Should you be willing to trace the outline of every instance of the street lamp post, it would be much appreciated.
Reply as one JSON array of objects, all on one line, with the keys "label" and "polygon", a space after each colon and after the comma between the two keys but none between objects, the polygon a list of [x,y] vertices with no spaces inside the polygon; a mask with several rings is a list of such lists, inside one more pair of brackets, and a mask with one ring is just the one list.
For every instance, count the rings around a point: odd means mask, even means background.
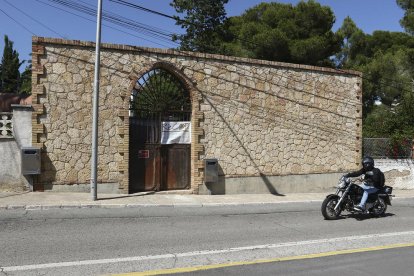
[{"label": "street lamp post", "polygon": [[95,60],[94,84],[93,105],[93,115],[92,138],[92,145],[91,168],[91,177],[90,181],[92,200],[97,200],[97,169],[98,133],[99,99],[99,86],[100,64],[100,55],[101,33],[102,4],[102,0],[98,0],[97,17],[96,43]]}]

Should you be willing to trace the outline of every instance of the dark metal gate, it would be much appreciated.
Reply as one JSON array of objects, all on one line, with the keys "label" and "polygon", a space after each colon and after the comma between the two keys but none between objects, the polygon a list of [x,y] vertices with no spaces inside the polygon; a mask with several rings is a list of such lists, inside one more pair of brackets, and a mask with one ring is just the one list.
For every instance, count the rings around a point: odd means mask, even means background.
[{"label": "dark metal gate", "polygon": [[162,122],[191,122],[191,102],[188,92],[183,86],[180,81],[166,71],[161,69],[156,69],[147,73],[138,81],[132,93],[130,115],[129,170],[130,192],[186,189],[190,188],[190,154],[191,144],[162,144],[161,141]]}]

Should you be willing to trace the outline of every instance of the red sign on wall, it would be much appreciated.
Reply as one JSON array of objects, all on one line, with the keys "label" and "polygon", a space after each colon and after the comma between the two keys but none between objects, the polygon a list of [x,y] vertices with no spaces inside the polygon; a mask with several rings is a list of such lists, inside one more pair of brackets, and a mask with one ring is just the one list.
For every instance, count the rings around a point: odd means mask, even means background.
[{"label": "red sign on wall", "polygon": [[138,158],[142,158],[147,159],[149,158],[149,150],[139,150],[138,153]]}]

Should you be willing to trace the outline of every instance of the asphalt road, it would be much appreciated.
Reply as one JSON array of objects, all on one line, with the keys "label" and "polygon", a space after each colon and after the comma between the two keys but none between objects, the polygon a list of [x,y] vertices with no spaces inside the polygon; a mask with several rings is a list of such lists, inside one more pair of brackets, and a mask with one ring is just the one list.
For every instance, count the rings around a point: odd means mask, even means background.
[{"label": "asphalt road", "polygon": [[344,254],[324,257],[319,257],[307,259],[268,262],[264,263],[247,265],[230,266],[222,268],[200,270],[194,272],[167,274],[165,275],[184,276],[193,276],[238,275],[252,275],[259,276],[263,275],[316,276],[347,275],[360,276],[374,275],[379,276],[387,276],[391,275],[406,276],[412,276],[414,269],[414,247],[410,246],[396,249],[386,249],[378,251],[370,251],[359,253]]},{"label": "asphalt road", "polygon": [[346,216],[336,221],[325,221],[320,212],[320,203],[314,203],[213,207],[152,207],[109,209],[59,209],[36,211],[12,210],[0,211],[0,266],[2,271],[8,275],[100,275],[136,271],[142,271],[180,267],[204,266],[217,263],[244,262],[259,259],[282,258],[292,256],[403,243],[414,243],[414,201],[409,199],[394,201],[394,206],[389,207],[387,216],[380,218],[373,218],[366,216]]}]

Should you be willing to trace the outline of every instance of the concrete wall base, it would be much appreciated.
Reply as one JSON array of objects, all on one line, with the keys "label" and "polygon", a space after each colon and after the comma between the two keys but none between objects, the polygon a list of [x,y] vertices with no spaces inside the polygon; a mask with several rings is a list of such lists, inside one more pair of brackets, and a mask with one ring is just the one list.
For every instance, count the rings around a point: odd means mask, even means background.
[{"label": "concrete wall base", "polygon": [[339,179],[343,173],[330,173],[328,174],[317,174],[299,175],[277,176],[238,177],[234,178],[230,177],[219,177],[219,181],[216,183],[207,183],[199,188],[199,194],[260,194],[264,193],[279,194],[281,195],[291,193],[334,192]]},{"label": "concrete wall base", "polygon": [[[90,192],[90,184],[81,184],[61,185],[45,184],[44,187],[44,191],[47,192],[77,192],[86,193]],[[98,195],[99,193],[108,194],[119,194],[123,192],[119,188],[119,184],[117,183],[98,183],[97,188]]]}]

